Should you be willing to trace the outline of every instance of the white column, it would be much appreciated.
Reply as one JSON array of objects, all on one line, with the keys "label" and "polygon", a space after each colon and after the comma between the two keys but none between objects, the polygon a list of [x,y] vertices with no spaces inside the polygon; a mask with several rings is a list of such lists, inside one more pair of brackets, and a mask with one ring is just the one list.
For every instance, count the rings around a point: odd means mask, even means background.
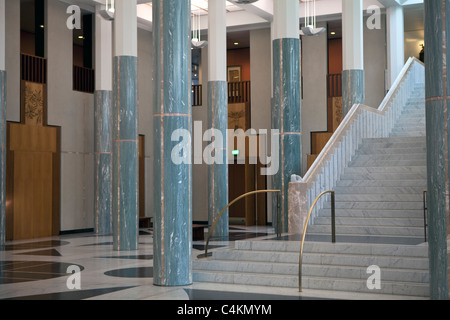
[{"label": "white column", "polygon": [[137,0],[119,0],[115,2],[114,36],[114,56],[132,56],[137,57]]},{"label": "white column", "polygon": [[387,8],[387,41],[388,63],[388,88],[390,89],[394,83],[401,71],[405,63],[404,50],[404,11],[402,6],[392,6]]},{"label": "white column", "polygon": [[96,51],[95,60],[96,78],[95,80],[96,84],[95,86],[96,90],[103,90],[112,91],[112,66],[113,62],[112,58],[113,56],[112,49],[112,27],[113,23],[101,17],[97,12],[95,20],[96,35],[95,42],[95,53]]},{"label": "white column", "polygon": [[342,0],[343,11],[342,15],[343,37],[343,70],[364,70],[363,29],[363,0]]},{"label": "white column", "polygon": [[295,0],[284,0],[282,1],[274,1],[274,12],[273,29],[274,27],[273,39],[294,38],[299,39],[300,22],[299,24],[300,14],[300,6],[299,1]]},{"label": "white column", "polygon": [[208,69],[208,81],[227,81],[227,53],[226,30],[226,0],[215,0],[208,3],[208,17],[209,21],[208,34],[208,53],[210,62]]},{"label": "white column", "polygon": [[5,28],[6,22],[5,24],[6,18],[5,13],[6,9],[5,4],[5,0],[0,0],[0,70],[6,70],[5,56],[6,54],[6,37]]}]

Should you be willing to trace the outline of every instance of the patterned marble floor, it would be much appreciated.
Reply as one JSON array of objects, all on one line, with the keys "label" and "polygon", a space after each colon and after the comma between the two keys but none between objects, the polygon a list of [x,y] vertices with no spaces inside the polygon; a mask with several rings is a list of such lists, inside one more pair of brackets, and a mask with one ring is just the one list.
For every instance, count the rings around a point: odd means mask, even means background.
[{"label": "patterned marble floor", "polygon": [[[65,236],[39,240],[8,243],[4,251],[0,251],[0,300],[82,300],[86,299],[105,300],[299,300],[342,299],[369,300],[390,298],[381,296],[307,290],[301,294],[293,289],[195,283],[191,286],[170,288],[153,286],[153,242],[151,229],[140,230],[140,247],[138,251],[126,252],[116,252],[112,250],[112,237],[97,237],[92,234]],[[270,228],[237,228],[230,229],[230,241],[226,242],[211,241],[210,250],[220,250],[233,245],[232,241],[258,237],[262,239],[275,236]],[[68,268],[76,266],[81,271],[79,278],[80,289],[68,289],[72,284],[76,284]],[[194,260],[203,253],[205,241],[194,242],[193,255]],[[394,299],[401,299],[404,297],[390,297]]]}]

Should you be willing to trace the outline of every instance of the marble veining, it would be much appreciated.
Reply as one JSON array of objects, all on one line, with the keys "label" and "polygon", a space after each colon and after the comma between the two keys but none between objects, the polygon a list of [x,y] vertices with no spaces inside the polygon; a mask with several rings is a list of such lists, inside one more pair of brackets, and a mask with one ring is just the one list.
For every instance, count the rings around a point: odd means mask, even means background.
[{"label": "marble veining", "polygon": [[95,210],[95,229],[98,235],[108,235],[112,233],[112,143],[112,91],[96,91],[95,94],[94,130],[95,134],[94,138],[95,154],[94,158],[95,164],[94,170]]},{"label": "marble veining", "polygon": [[112,142],[113,160],[112,173],[112,201],[114,249],[120,251],[136,250],[138,247],[138,229],[139,205],[138,201],[139,193],[138,184],[139,182],[138,171],[138,94],[137,90],[138,68],[138,58],[130,56],[122,56],[118,57],[114,57],[113,88],[113,112],[112,117],[113,121]]},{"label": "marble veining", "polygon": [[[272,116],[272,128],[280,130],[280,151],[279,155],[280,163],[280,170],[273,178],[273,184],[275,188],[282,191],[281,202],[281,218],[279,219],[276,215],[278,211],[274,206],[273,211],[274,214],[273,219],[276,228],[285,232],[289,230],[288,190],[290,179],[293,174],[297,175],[301,174],[301,108],[300,85],[301,81],[300,76],[300,40],[296,39],[285,38],[273,40],[273,56],[274,84]],[[282,226],[277,226],[279,220]],[[277,201],[271,201],[275,205]]]},{"label": "marble veining", "polygon": [[191,50],[190,37],[191,25],[189,0],[159,0],[153,2],[154,80],[156,87],[154,98],[154,184],[154,199],[158,199],[155,204],[154,243],[154,280],[156,285],[163,286],[176,286],[192,284],[192,166],[188,160],[178,164],[172,160],[172,153],[175,147],[182,142],[184,147],[179,154],[187,160],[192,155],[192,141],[172,141],[172,135],[176,130],[183,129],[187,132],[192,133],[191,86]]}]

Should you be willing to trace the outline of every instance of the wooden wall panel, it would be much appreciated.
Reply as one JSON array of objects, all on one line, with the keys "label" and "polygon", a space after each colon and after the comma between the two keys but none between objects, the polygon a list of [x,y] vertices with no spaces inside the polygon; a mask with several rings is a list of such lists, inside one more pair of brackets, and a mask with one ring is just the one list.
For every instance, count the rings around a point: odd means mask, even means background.
[{"label": "wooden wall panel", "polygon": [[16,123],[8,123],[7,183],[7,198],[8,202],[7,215],[7,240],[18,240],[48,237],[59,234],[60,204],[60,128],[56,127],[29,126]]},{"label": "wooden wall panel", "polygon": [[47,237],[52,236],[52,190],[53,186],[52,175],[52,153],[46,152],[25,152],[19,151],[14,154],[14,240]]}]

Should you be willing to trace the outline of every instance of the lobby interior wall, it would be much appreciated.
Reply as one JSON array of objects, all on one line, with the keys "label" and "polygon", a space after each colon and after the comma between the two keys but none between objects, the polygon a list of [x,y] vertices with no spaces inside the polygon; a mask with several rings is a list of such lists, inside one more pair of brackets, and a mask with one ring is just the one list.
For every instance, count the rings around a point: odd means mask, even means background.
[{"label": "lobby interior wall", "polygon": [[18,54],[20,51],[20,0],[6,0],[6,59],[7,83],[7,121],[19,122],[20,120],[20,55]]},{"label": "lobby interior wall", "polygon": [[[271,83],[272,79],[271,70],[271,61],[272,57],[271,50],[271,31],[270,28],[250,30],[250,54],[251,84],[251,128],[257,130],[268,129],[267,146],[268,152],[270,157],[270,130],[272,129],[271,116]],[[267,216],[268,222],[272,222],[272,213],[271,196],[267,196]],[[267,176],[267,189],[272,189],[272,177]]]},{"label": "lobby interior wall", "polygon": [[[311,153],[311,132],[316,132],[327,131],[327,92],[326,79],[328,71],[328,60],[327,33],[322,34],[314,37],[302,36],[302,50],[301,54],[303,62],[302,61],[303,89],[302,112],[302,176],[307,172],[307,155]],[[317,27],[326,27],[326,24],[320,23]]]},{"label": "lobby interior wall", "polygon": [[365,81],[365,105],[375,108],[379,107],[385,96],[385,70],[387,69],[386,28],[386,16],[381,14],[381,29],[374,29],[372,30],[368,28],[366,22],[368,17],[365,17],[364,26],[364,59]]},{"label": "lobby interior wall", "polygon": [[151,32],[143,29],[138,29],[138,63],[139,109],[139,134],[145,136],[145,217],[154,217],[153,171],[153,164],[154,160],[153,153],[154,136],[153,119],[153,40]]},{"label": "lobby interior wall", "polygon": [[46,24],[46,56],[48,60],[47,74],[48,102],[48,125],[61,126],[61,222],[60,231],[67,231],[80,230],[92,228],[94,223],[93,213],[94,209],[94,192],[93,188],[94,160],[93,130],[94,126],[94,96],[91,94],[73,91],[72,85],[73,51],[72,31],[66,25],[67,17],[67,4],[59,1],[47,1]]},{"label": "lobby interior wall", "polygon": [[[192,167],[193,175],[193,221],[202,222],[208,222],[208,166],[201,159],[197,159],[203,163],[199,164],[195,164],[195,160]],[[192,111],[192,115],[193,123],[197,122],[202,124],[202,131],[201,133],[202,137],[207,128],[208,124],[207,119],[208,112],[207,99],[208,69],[208,47],[201,49],[201,83],[203,87],[202,94],[202,106],[194,107]],[[196,142],[194,139],[194,130],[193,132],[192,138],[193,140],[193,152],[196,148]],[[207,145],[206,143],[202,143],[202,152]],[[195,157],[196,153],[193,153],[193,157]],[[202,154],[199,155],[201,158]]]}]

